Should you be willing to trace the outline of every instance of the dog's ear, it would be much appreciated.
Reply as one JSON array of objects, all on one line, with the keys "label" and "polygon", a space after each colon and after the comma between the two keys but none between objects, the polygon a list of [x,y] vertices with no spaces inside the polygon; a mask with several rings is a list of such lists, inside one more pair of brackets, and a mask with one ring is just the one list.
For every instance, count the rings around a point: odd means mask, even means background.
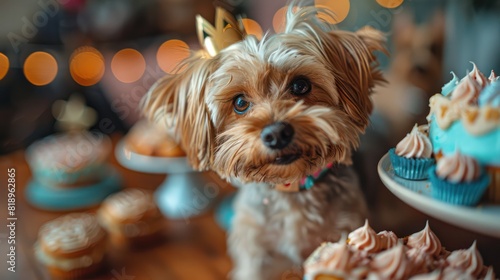
[{"label": "dog's ear", "polygon": [[360,131],[364,131],[368,123],[369,116],[373,107],[370,97],[373,88],[376,83],[384,81],[382,73],[378,68],[379,63],[374,53],[376,51],[381,51],[387,53],[385,46],[385,37],[382,32],[369,27],[366,27],[354,33],[345,31],[335,30],[330,31],[327,36],[322,37],[322,44],[332,71],[335,77],[336,87],[340,96],[340,102],[345,111],[351,116],[357,125]]},{"label": "dog's ear", "polygon": [[215,67],[216,60],[202,55],[193,55],[180,66],[177,74],[167,75],[155,83],[144,98],[142,102],[142,108],[144,113],[150,120],[164,124],[169,128],[173,128],[177,140],[185,151],[193,167],[198,170],[205,170],[209,169],[213,159],[214,141],[214,127],[212,123],[207,105],[205,101],[205,95],[209,77]]}]

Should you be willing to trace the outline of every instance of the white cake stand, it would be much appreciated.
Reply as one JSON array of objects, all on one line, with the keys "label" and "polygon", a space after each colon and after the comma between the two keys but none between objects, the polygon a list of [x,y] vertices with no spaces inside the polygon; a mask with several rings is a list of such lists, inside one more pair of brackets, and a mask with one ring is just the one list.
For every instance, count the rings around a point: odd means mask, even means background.
[{"label": "white cake stand", "polygon": [[481,204],[475,207],[452,205],[436,200],[431,197],[431,191],[432,185],[428,180],[416,181],[406,180],[395,175],[389,156],[386,154],[380,160],[378,166],[378,172],[382,181],[389,190],[396,196],[407,204],[424,213],[431,216],[459,227],[472,231],[495,237],[500,239],[500,206],[492,204]]},{"label": "white cake stand", "polygon": [[115,154],[118,162],[125,167],[132,170],[146,173],[163,174],[167,174],[166,178],[156,191],[155,196],[158,207],[165,216],[172,219],[182,219],[186,220],[192,217],[205,213],[212,205],[217,194],[212,191],[212,184],[208,181],[202,173],[194,171],[188,162],[187,157],[177,157],[175,158],[147,156],[135,153],[126,148],[122,140],[116,145]]}]

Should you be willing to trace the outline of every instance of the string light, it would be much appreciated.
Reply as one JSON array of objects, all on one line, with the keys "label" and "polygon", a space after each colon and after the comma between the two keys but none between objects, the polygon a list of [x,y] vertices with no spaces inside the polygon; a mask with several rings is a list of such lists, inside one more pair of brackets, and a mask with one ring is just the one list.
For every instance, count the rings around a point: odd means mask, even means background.
[{"label": "string light", "polygon": [[255,37],[259,40],[261,40],[263,35],[263,31],[259,23],[254,20],[246,18],[245,17],[242,21],[244,27],[247,34],[257,36]]},{"label": "string light", "polygon": [[141,78],[145,71],[146,65],[145,60],[142,54],[136,50],[131,48],[127,48],[121,50],[114,55],[111,62],[111,69],[116,78],[120,81],[124,83],[133,83]]},{"label": "string light", "polygon": [[25,61],[24,66],[24,72],[25,76],[29,82],[35,85],[40,86],[46,85],[53,81],[57,75],[58,69],[58,65],[54,57],[50,54],[46,52],[39,51],[33,53],[29,55]]},{"label": "string light", "polygon": [[389,8],[395,8],[401,5],[404,1],[405,0],[376,0],[378,4],[382,6],[382,7]]},{"label": "string light", "polygon": [[329,15],[324,13],[318,13],[318,17],[323,20],[331,24],[336,24],[342,22],[347,16],[349,12],[350,8],[350,0],[334,0],[336,1],[328,0],[315,0],[315,6],[320,8],[324,8],[328,9],[333,12],[334,16]]},{"label": "string light", "polygon": [[82,47],[74,51],[70,59],[70,73],[73,79],[79,84],[83,86],[90,86],[95,84],[99,82],[103,76],[105,70],[104,59],[101,53],[96,49],[92,47]]},{"label": "string light", "polygon": [[185,59],[190,56],[190,50],[188,45],[184,42],[180,40],[172,39],[174,40],[169,40],[163,43],[159,48],[156,55],[157,62],[159,66],[164,72],[172,74],[177,71],[178,73],[184,69],[178,69],[178,65]]},{"label": "string light", "polygon": [[8,71],[9,67],[9,60],[7,56],[2,53],[0,53],[0,80],[2,80],[6,75]]}]

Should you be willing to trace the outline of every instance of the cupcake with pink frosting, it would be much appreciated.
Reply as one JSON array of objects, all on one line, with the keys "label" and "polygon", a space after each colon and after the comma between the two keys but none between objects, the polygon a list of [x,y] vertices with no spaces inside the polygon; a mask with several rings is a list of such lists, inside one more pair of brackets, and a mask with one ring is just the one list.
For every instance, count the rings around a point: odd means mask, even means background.
[{"label": "cupcake with pink frosting", "polygon": [[474,158],[462,154],[457,151],[455,153],[444,156],[439,159],[435,167],[429,169],[429,175],[432,186],[431,190],[431,194],[433,198],[452,204],[471,206],[477,205],[488,186],[490,179],[488,175]]},{"label": "cupcake with pink frosting", "polygon": [[428,171],[430,167],[434,165],[435,161],[432,155],[432,144],[427,134],[427,130],[425,126],[418,126],[416,123],[415,125],[410,133],[396,145],[396,147],[389,150],[389,155],[395,174],[400,177],[411,180],[423,180],[428,178]]}]

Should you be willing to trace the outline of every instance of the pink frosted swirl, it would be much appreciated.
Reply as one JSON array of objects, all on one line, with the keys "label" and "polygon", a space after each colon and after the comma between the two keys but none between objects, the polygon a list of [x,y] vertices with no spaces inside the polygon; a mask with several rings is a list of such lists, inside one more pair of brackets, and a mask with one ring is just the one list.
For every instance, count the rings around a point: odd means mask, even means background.
[{"label": "pink frosted swirl", "polygon": [[74,252],[88,247],[99,240],[104,236],[104,232],[99,225],[94,215],[83,213],[72,213],[67,215],[60,217],[45,224],[39,229],[39,237],[50,250],[56,250],[60,249],[64,252]]},{"label": "pink frosted swirl", "polygon": [[442,248],[441,243],[437,236],[432,232],[427,221],[425,227],[422,231],[412,234],[408,238],[407,246],[414,248],[418,248],[429,254],[436,256],[440,254]]},{"label": "pink frosted swirl", "polygon": [[348,235],[349,245],[359,250],[365,251],[369,253],[375,253],[379,252],[382,248],[381,247],[380,241],[376,233],[369,225],[368,220],[365,220],[365,225],[355,230]]},{"label": "pink frosted swirl", "polygon": [[420,248],[412,248],[406,251],[406,255],[412,264],[413,265],[413,269],[412,274],[417,274],[429,272],[429,270],[432,266],[433,260],[432,256],[427,253],[424,249]]},{"label": "pink frosted swirl", "polygon": [[391,248],[397,245],[398,243],[398,238],[394,232],[390,231],[381,231],[383,232],[379,232],[377,235],[379,238],[381,246],[381,250],[382,248],[383,250]]},{"label": "pink frosted swirl", "polygon": [[471,73],[468,74],[479,84],[481,88],[483,88],[487,85],[488,81],[488,80],[479,70],[475,64],[476,63],[471,62],[473,65],[473,69]]},{"label": "pink frosted swirl", "polygon": [[483,280],[495,280],[496,278],[493,268],[491,267],[492,266],[488,267],[485,277],[484,276]]},{"label": "pink frosted swirl", "polygon": [[375,273],[382,279],[392,279],[396,280],[401,279],[407,279],[410,275],[413,268],[405,253],[405,249],[402,244],[398,244],[398,245],[388,250],[382,252],[376,255],[371,262],[370,266]]},{"label": "pink frosted swirl", "polygon": [[324,243],[311,254],[311,256],[305,261],[304,266],[305,274],[314,274],[319,271],[338,271],[349,272],[360,260],[349,247],[345,241],[345,238],[336,243],[332,243],[328,242]]},{"label": "pink frosted swirl", "polygon": [[419,129],[417,125],[415,125],[410,133],[406,135],[406,137],[399,142],[396,147],[395,152],[398,156],[409,158],[430,158],[432,154],[432,145],[430,140],[426,134],[422,133]]},{"label": "pink frosted swirl", "polygon": [[481,256],[479,252],[476,247],[476,242],[475,240],[470,248],[465,250],[458,250],[454,251],[448,256],[447,260],[450,267],[456,268],[460,269],[473,276],[478,277],[483,270],[483,261]]},{"label": "pink frosted swirl", "polygon": [[151,193],[140,189],[132,188],[128,188],[128,189],[110,196],[103,202],[103,206],[108,208],[108,210],[112,215],[120,220],[124,220],[129,219],[136,220],[141,219],[146,212],[156,207],[155,204],[154,199]]},{"label": "pink frosted swirl", "polygon": [[443,156],[437,163],[436,172],[437,176],[443,179],[445,179],[453,183],[466,182],[471,182],[480,177],[481,171],[480,167],[478,163],[474,158],[463,155],[456,151],[455,153],[447,156]]},{"label": "pink frosted swirl", "polygon": [[488,78],[488,79],[490,83],[495,81],[499,78],[498,77],[492,69],[491,72]]},{"label": "pink frosted swirl", "polygon": [[481,85],[470,75],[466,75],[460,82],[455,89],[451,94],[451,101],[459,104],[468,105],[477,104],[477,100],[481,89]]}]

